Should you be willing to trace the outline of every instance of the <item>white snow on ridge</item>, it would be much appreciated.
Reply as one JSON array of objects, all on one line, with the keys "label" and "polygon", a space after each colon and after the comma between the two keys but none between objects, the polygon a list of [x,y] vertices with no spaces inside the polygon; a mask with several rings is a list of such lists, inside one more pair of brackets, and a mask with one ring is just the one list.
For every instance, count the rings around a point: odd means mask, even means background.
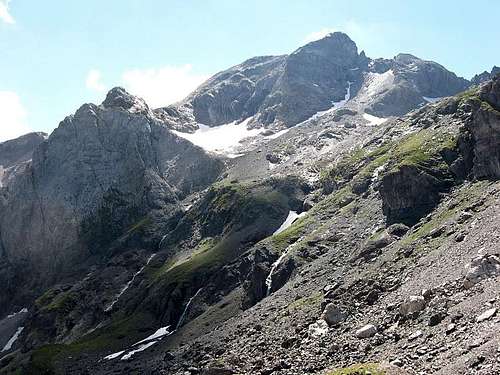
[{"label": "white snow on ridge", "polygon": [[247,125],[252,117],[250,117],[236,125],[236,121],[218,126],[210,127],[206,125],[199,124],[199,129],[193,134],[176,131],[172,131],[177,135],[210,152],[227,155],[230,157],[237,157],[242,155],[235,153],[235,150],[243,139],[256,136],[265,130],[264,128],[254,129],[247,129]]},{"label": "white snow on ridge", "polygon": [[24,327],[19,327],[14,334],[9,340],[6,344],[2,350],[2,352],[10,350],[15,342],[18,338],[24,329]]},{"label": "white snow on ridge", "polygon": [[298,215],[296,211],[289,211],[289,213],[287,217],[280,227],[272,234],[274,235],[279,234],[288,228],[299,218],[305,215],[307,213],[305,212],[299,214]]},{"label": "white snow on ridge", "polygon": [[369,125],[379,125],[387,121],[388,119],[375,116],[365,113],[363,114],[363,118],[369,122]]},{"label": "white snow on ridge", "polygon": [[426,102],[430,103],[434,103],[439,101],[445,97],[427,97],[423,96],[423,98]]}]

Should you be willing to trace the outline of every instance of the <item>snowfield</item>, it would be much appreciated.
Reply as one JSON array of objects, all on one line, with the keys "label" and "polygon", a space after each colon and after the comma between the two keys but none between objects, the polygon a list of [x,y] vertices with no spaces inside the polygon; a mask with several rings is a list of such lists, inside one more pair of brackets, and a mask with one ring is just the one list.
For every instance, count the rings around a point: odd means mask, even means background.
[{"label": "snowfield", "polygon": [[172,131],[178,136],[188,140],[194,144],[202,148],[207,151],[216,153],[235,158],[242,155],[236,151],[241,141],[247,138],[254,137],[258,135],[265,130],[264,128],[254,129],[247,129],[247,125],[252,117],[250,117],[239,123],[233,122],[219,126],[211,127],[205,125],[199,124],[199,129],[193,134],[176,131]]}]

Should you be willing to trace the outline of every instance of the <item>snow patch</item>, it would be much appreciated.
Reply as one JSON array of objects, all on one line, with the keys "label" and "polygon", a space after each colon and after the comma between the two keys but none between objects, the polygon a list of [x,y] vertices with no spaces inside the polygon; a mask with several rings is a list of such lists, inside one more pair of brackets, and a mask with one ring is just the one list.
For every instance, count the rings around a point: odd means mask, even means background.
[{"label": "snow patch", "polygon": [[105,360],[110,360],[115,359],[119,357],[127,351],[125,350],[122,351],[108,355],[109,356],[104,357]]},{"label": "snow patch", "polygon": [[363,118],[369,122],[369,125],[379,125],[387,121],[388,119],[375,116],[365,113],[363,114]]},{"label": "snow patch", "polygon": [[266,130],[262,128],[256,129],[247,129],[247,125],[252,117],[250,117],[236,125],[236,121],[223,125],[212,127],[206,125],[198,124],[199,128],[195,133],[186,133],[173,130],[175,134],[208,151],[228,156],[234,158],[243,155],[235,152],[241,141],[247,138],[254,137]]},{"label": "snow patch", "polygon": [[15,342],[18,338],[24,329],[24,327],[19,327],[14,334],[9,340],[6,344],[2,350],[2,352],[10,350]]},{"label": "snow patch", "polygon": [[386,167],[387,166],[383,165],[378,167],[374,170],[374,171],[372,175],[372,182],[374,182],[378,180],[380,173],[384,171]]},{"label": "snow patch", "polygon": [[15,313],[11,314],[7,316],[7,319],[14,317],[20,314],[23,314],[28,313],[28,309],[26,308],[22,308],[21,310]]},{"label": "snow patch", "polygon": [[275,139],[285,134],[291,130],[291,128],[287,128],[287,129],[282,130],[271,135],[264,137],[267,139]]},{"label": "snow patch", "polygon": [[121,358],[121,360],[127,360],[131,358],[134,355],[139,352],[141,352],[156,344],[157,342],[155,341],[153,341],[142,345],[138,348],[131,351],[130,351]]},{"label": "snow patch", "polygon": [[149,341],[158,339],[170,334],[171,333],[169,330],[170,326],[165,326],[167,327],[162,327],[157,330],[156,332],[142,340],[134,344],[134,346],[144,343]]},{"label": "snow patch", "polygon": [[325,335],[328,333],[329,329],[327,322],[321,319],[322,320],[319,320],[315,323],[311,324],[308,329],[308,334],[313,338],[317,338]]},{"label": "snow patch", "polygon": [[276,235],[284,231],[288,228],[299,218],[305,215],[307,213],[305,212],[299,214],[298,215],[296,211],[289,211],[289,213],[287,217],[280,227],[272,234]]}]

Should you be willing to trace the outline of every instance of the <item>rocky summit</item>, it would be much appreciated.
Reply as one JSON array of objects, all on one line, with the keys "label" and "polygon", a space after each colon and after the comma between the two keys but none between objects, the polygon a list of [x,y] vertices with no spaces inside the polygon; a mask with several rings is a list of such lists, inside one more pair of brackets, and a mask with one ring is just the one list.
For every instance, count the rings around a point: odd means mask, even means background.
[{"label": "rocky summit", "polygon": [[367,57],[346,34],[336,32],[281,56],[257,56],[213,76],[179,103],[156,109],[119,87],[111,90],[100,105],[85,104],[63,120],[50,136],[36,132],[0,145],[0,374],[173,374],[178,375],[291,374],[500,374],[500,145],[500,76],[494,71],[477,75],[469,82],[436,63],[403,53],[389,59]]}]

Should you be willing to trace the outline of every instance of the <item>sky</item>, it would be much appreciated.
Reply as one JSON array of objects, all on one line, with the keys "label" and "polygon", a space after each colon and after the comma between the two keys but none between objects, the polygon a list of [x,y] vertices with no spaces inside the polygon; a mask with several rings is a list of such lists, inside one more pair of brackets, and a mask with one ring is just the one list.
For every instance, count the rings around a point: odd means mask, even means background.
[{"label": "sky", "polygon": [[399,53],[411,53],[422,58],[436,61],[461,76],[469,78],[500,63],[498,15],[500,11],[500,0],[477,0],[473,2],[460,0],[387,0],[375,2],[366,0],[248,0],[244,1],[224,0],[0,0],[0,142],[31,131],[52,131],[67,116],[73,113],[85,102],[101,103],[108,90],[115,86],[125,87],[131,93],[142,97],[154,108],[180,100],[211,75],[254,56],[290,53],[300,46],[333,31],[342,31],[348,34],[369,57],[392,57]]}]

